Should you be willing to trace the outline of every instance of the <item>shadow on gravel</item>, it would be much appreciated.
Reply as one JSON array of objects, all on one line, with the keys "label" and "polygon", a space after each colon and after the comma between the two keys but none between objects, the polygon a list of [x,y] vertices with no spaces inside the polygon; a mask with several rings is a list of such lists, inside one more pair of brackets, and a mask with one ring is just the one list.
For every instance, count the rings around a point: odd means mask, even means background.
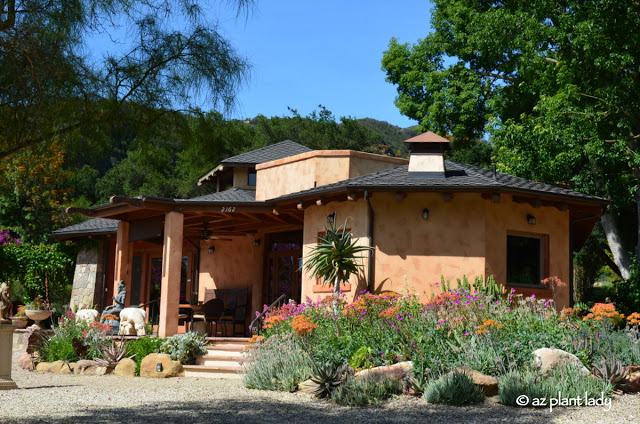
[{"label": "shadow on gravel", "polygon": [[537,424],[550,421],[552,417],[557,418],[558,413],[551,414],[546,410],[521,409],[490,406],[449,408],[430,405],[419,406],[405,409],[367,408],[349,408],[337,407],[329,403],[318,402],[314,405],[279,402],[270,400],[242,401],[225,400],[218,402],[188,402],[151,405],[140,408],[123,406],[119,408],[103,408],[81,412],[59,419],[47,415],[44,411],[42,416],[23,420],[3,422],[8,424],[19,423],[43,423],[54,424],[87,423],[111,424],[118,423],[159,423],[166,424],[179,423],[257,423],[264,424],[303,423],[394,423],[512,423]]}]

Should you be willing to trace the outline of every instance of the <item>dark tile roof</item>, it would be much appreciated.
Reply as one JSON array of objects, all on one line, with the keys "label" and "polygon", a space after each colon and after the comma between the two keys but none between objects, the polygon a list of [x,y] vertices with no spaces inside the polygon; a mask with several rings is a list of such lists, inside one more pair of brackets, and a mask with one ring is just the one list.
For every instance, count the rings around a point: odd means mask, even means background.
[{"label": "dark tile roof", "polygon": [[111,233],[117,231],[119,220],[100,218],[94,218],[83,222],[56,230],[52,232],[52,235],[57,237],[62,236],[80,235],[101,234]]},{"label": "dark tile roof", "polygon": [[229,165],[254,165],[280,159],[311,151],[313,150],[290,140],[287,140],[274,144],[255,150],[234,156],[223,160],[220,164]]},{"label": "dark tile roof", "polygon": [[492,171],[470,165],[454,162],[446,160],[446,178],[408,178],[408,165],[379,172],[361,176],[303,191],[286,195],[274,200],[282,200],[351,189],[412,190],[428,191],[433,190],[501,190],[543,194],[556,197],[572,198],[576,200],[595,201],[601,203],[606,203],[602,198],[581,193],[555,186],[521,178],[498,172],[495,179]]},{"label": "dark tile roof", "polygon": [[235,202],[255,202],[255,190],[250,190],[237,188],[233,188],[221,192],[213,193],[189,199],[186,201],[212,201]]}]

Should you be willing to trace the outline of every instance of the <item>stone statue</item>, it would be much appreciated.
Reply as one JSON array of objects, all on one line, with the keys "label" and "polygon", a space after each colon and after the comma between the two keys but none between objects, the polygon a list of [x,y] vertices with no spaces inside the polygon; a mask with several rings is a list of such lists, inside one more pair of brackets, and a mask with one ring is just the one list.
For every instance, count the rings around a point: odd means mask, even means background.
[{"label": "stone statue", "polygon": [[118,287],[118,293],[116,297],[113,297],[114,305],[107,306],[102,313],[102,315],[109,314],[113,314],[119,316],[120,312],[124,307],[127,291],[126,293],[126,288],[124,280],[120,280]]},{"label": "stone statue", "polygon": [[11,306],[10,295],[10,287],[5,283],[0,284],[0,324],[5,323],[12,323],[8,318],[8,313]]}]

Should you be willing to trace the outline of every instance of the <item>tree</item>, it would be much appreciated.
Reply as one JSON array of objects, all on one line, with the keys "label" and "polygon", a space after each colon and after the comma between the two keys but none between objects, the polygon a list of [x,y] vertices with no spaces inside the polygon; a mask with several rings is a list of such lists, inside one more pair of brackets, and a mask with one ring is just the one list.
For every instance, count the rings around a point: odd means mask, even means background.
[{"label": "tree", "polygon": [[[119,122],[123,116],[149,125],[173,110],[193,110],[198,103],[213,107],[228,107],[232,105],[236,89],[246,73],[248,65],[218,32],[215,24],[206,20],[200,2],[196,0],[53,0],[45,2],[38,0],[0,0],[0,131],[0,159],[27,147],[51,141],[56,136],[59,141],[77,132],[99,127],[106,122]],[[87,54],[88,43],[96,38],[117,40],[101,59]],[[253,4],[254,0],[234,0],[239,12]],[[132,113],[142,106],[144,110]]]},{"label": "tree", "polygon": [[[337,298],[340,294],[340,283],[348,281],[351,275],[356,273],[358,268],[362,266],[357,260],[363,258],[357,254],[373,249],[372,247],[364,245],[358,245],[358,239],[352,239],[352,233],[346,229],[347,222],[338,229],[334,221],[330,227],[325,229],[325,235],[318,238],[318,244],[313,247],[305,263],[305,268],[312,273],[313,276],[322,278],[324,282],[334,287],[334,293]],[[334,303],[334,312],[337,316],[337,300]]]},{"label": "tree", "polygon": [[[534,2],[463,0],[433,0],[432,32],[412,46],[392,39],[382,61],[388,81],[396,85],[398,92],[396,103],[402,113],[419,121],[422,129],[453,135],[457,142],[475,140],[489,132],[497,149],[495,160],[501,170],[525,177],[563,184],[578,190],[607,197],[613,200],[613,205],[601,220],[618,271],[623,278],[629,278],[631,261],[627,253],[635,243],[637,257],[640,252],[639,236],[640,118],[640,34],[632,30],[640,20],[640,1],[597,0],[569,1],[542,0]],[[630,211],[636,219],[624,221],[625,227],[635,230],[620,234],[616,226]]]}]

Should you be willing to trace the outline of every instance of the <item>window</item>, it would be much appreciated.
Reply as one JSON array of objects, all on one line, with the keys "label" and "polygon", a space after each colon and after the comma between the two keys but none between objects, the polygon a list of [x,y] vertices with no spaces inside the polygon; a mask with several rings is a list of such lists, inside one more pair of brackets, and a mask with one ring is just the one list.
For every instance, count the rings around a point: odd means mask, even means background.
[{"label": "window", "polygon": [[535,285],[540,285],[545,271],[544,240],[544,236],[536,236],[507,234],[507,284]]},{"label": "window", "polygon": [[249,170],[248,175],[248,186],[256,186],[256,177],[257,175],[255,170]]}]

